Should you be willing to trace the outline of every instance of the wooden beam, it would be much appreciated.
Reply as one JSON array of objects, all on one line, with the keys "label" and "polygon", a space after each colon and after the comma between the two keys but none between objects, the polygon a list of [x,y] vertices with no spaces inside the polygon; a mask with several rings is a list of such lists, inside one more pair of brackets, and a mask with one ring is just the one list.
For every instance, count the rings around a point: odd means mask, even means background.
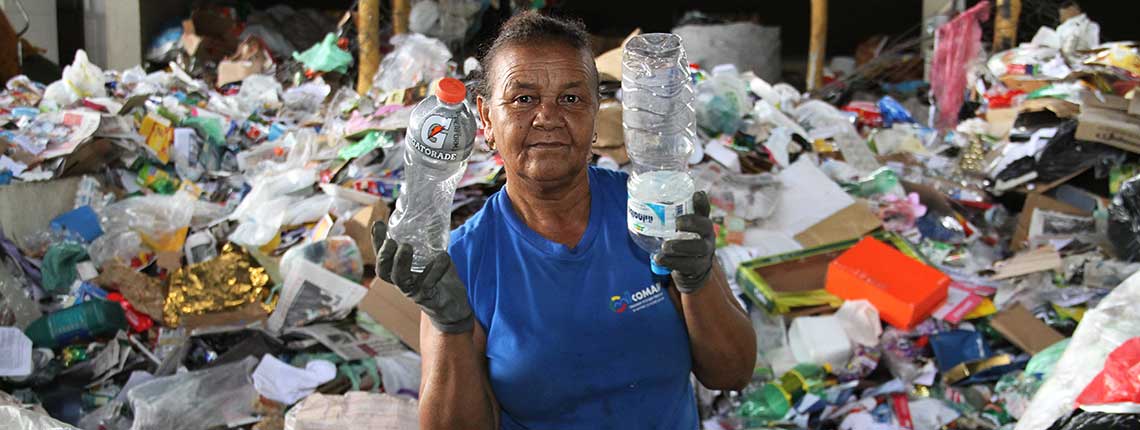
[{"label": "wooden beam", "polygon": [[998,0],[997,3],[994,25],[993,52],[998,52],[1010,49],[1017,45],[1017,32],[1019,19],[1022,4],[1021,0]]},{"label": "wooden beam", "polygon": [[822,77],[824,62],[826,55],[826,46],[828,19],[828,0],[811,0],[811,26],[807,76],[806,85],[808,92],[822,86]]},{"label": "wooden beam", "polygon": [[358,45],[359,63],[356,90],[359,94],[365,94],[371,89],[373,80],[381,60],[379,26],[381,20],[380,13],[380,0],[359,0],[357,14]]},{"label": "wooden beam", "polygon": [[392,0],[392,4],[393,34],[400,34],[408,32],[410,9],[410,4],[409,0]]}]

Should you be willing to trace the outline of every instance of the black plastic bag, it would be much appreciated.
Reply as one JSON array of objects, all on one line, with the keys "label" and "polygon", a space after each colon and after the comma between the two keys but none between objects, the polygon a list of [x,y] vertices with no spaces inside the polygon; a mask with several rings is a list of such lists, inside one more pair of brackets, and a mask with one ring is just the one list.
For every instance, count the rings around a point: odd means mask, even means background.
[{"label": "black plastic bag", "polygon": [[1065,177],[1088,167],[1096,167],[1096,177],[1101,178],[1106,176],[1111,166],[1122,163],[1126,155],[1123,151],[1100,143],[1077,140],[1075,135],[1078,122],[1074,120],[1069,120],[1062,123],[1042,151],[1036,162],[1037,180],[1044,182],[1051,182]]},{"label": "black plastic bag", "polygon": [[1126,180],[1121,186],[1108,209],[1109,214],[1108,227],[1108,237],[1116,252],[1117,256],[1121,259],[1129,261],[1140,261],[1140,175]]},{"label": "black plastic bag", "polygon": [[1068,415],[1058,419],[1046,430],[1113,430],[1140,429],[1140,414],[1114,414],[1099,412],[1084,412],[1078,408]]}]

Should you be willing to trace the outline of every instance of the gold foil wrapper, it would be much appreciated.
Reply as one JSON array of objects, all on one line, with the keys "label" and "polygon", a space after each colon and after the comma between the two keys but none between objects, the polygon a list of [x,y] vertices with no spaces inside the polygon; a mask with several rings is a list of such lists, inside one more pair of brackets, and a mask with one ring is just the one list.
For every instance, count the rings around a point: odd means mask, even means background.
[{"label": "gold foil wrapper", "polygon": [[242,248],[231,243],[226,243],[219,256],[209,261],[186,266],[174,272],[170,279],[170,286],[164,307],[164,321],[167,326],[177,327],[183,316],[229,311],[250,303],[261,303],[267,313],[271,312],[276,304],[276,297],[268,303],[263,303],[269,295],[272,284],[266,270],[262,267]]},{"label": "gold foil wrapper", "polygon": [[986,151],[985,144],[977,137],[971,137],[970,142],[961,155],[959,166],[962,171],[973,174],[979,174],[984,173],[984,167]]}]

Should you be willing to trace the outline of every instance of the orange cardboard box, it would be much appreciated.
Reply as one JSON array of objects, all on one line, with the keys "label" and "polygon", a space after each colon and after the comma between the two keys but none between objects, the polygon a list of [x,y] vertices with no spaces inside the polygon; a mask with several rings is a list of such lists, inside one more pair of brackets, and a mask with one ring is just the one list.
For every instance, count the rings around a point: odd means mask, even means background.
[{"label": "orange cardboard box", "polygon": [[883,320],[901,329],[909,330],[926,318],[946,299],[950,280],[945,274],[912,258],[877,240],[867,237],[830,263],[826,283],[826,291],[846,300],[866,299],[877,308]]}]

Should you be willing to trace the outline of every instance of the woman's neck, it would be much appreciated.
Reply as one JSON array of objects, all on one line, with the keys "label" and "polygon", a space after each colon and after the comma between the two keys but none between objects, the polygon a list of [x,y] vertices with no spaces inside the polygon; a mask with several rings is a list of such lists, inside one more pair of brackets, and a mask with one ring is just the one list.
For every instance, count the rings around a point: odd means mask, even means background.
[{"label": "woman's neck", "polygon": [[584,169],[579,175],[567,181],[558,183],[540,183],[527,179],[508,174],[508,179],[506,184],[507,194],[516,213],[527,226],[545,238],[572,248],[578,244],[588,225],[590,210],[590,194],[588,174]]}]

